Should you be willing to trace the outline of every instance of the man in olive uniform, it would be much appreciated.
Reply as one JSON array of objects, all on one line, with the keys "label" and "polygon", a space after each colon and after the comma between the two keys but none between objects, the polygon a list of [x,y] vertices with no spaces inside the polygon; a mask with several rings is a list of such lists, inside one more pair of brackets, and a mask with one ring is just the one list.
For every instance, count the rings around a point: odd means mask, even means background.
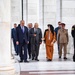
[{"label": "man in olive uniform", "polygon": [[73,25],[72,28],[71,32],[74,42],[74,51],[73,60],[75,63],[75,25]]},{"label": "man in olive uniform", "polygon": [[57,38],[58,36],[57,41],[58,42],[59,42],[60,49],[59,54],[59,58],[61,58],[62,54],[62,49],[64,46],[64,59],[67,59],[66,55],[67,53],[67,45],[69,40],[68,35],[68,31],[69,30],[65,29],[65,24],[63,23],[60,24],[62,25],[61,29],[58,30]]}]

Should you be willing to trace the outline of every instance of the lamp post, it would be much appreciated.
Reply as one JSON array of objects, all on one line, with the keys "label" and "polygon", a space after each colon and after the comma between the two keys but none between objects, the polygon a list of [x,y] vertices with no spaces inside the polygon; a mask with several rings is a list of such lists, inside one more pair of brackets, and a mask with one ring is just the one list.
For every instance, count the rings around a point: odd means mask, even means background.
[{"label": "lamp post", "polygon": [[22,21],[23,19],[23,0],[22,1]]}]

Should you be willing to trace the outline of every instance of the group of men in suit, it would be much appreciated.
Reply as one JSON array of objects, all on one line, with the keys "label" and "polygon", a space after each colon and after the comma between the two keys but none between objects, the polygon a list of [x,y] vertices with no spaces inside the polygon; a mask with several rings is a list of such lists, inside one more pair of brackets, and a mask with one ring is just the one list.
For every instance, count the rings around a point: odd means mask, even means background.
[{"label": "group of men in suit", "polygon": [[[20,56],[20,62],[24,62],[22,61],[26,62],[30,62],[27,60],[27,56],[29,55],[29,59],[30,59],[34,60],[39,61],[38,57],[39,53],[39,49],[40,45],[42,42],[42,32],[40,28],[38,27],[38,23],[36,23],[35,22],[34,27],[33,27],[32,23],[29,23],[27,28],[25,25],[25,21],[23,20],[21,20],[19,25],[17,27],[17,24],[14,24],[14,27],[11,31],[11,35],[12,37],[15,50],[16,53],[18,53],[16,54]],[[64,59],[67,59],[66,55],[67,53],[67,45],[69,40],[68,33],[67,29],[65,29],[65,24],[60,22],[58,22],[58,26],[59,25],[56,29],[55,27],[56,37],[57,35],[56,39],[57,37],[58,50],[59,58],[63,57],[62,56],[62,49],[64,46]],[[74,50],[73,61],[75,61],[75,24],[72,28],[72,29],[71,33],[74,39]]]},{"label": "group of men in suit", "polygon": [[30,62],[27,60],[28,53],[29,55],[29,59],[33,58],[31,59],[34,60],[39,61],[38,57],[39,53],[39,49],[40,45],[42,42],[42,33],[40,28],[38,28],[38,23],[35,23],[34,27],[32,27],[32,23],[29,23],[27,28],[25,25],[25,21],[23,20],[21,20],[19,25],[18,26],[15,24],[14,23],[14,28],[12,30],[12,34],[11,32],[12,36],[12,37],[14,45],[15,50],[18,56],[19,54],[20,58],[20,62],[24,62],[22,61],[26,62]]}]

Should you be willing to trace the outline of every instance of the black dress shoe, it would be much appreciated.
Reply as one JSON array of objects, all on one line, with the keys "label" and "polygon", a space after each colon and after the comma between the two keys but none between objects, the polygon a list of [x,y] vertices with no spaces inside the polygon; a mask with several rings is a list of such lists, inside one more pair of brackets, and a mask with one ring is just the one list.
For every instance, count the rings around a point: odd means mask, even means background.
[{"label": "black dress shoe", "polygon": [[49,61],[53,61],[50,59],[46,60]]},{"label": "black dress shoe", "polygon": [[39,61],[39,59],[34,59],[37,61]]},{"label": "black dress shoe", "polygon": [[59,59],[61,59],[61,56],[59,56]]},{"label": "black dress shoe", "polygon": [[75,60],[72,61],[75,62]]},{"label": "black dress shoe", "polygon": [[18,53],[17,54],[18,56]]},{"label": "black dress shoe", "polygon": [[75,62],[75,59],[73,57],[73,62]]},{"label": "black dress shoe", "polygon": [[21,62],[23,62],[23,60],[18,61]]},{"label": "black dress shoe", "polygon": [[29,56],[29,59],[31,59],[31,56]]},{"label": "black dress shoe", "polygon": [[34,58],[31,59],[34,60]]},{"label": "black dress shoe", "polygon": [[65,60],[68,58],[64,57]]},{"label": "black dress shoe", "polygon": [[27,63],[30,61],[25,60],[27,61],[23,61]]}]

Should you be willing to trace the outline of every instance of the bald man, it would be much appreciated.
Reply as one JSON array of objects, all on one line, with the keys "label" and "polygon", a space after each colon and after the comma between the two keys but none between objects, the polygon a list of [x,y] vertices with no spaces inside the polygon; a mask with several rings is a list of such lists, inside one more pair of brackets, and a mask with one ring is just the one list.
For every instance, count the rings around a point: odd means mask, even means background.
[{"label": "bald man", "polygon": [[19,45],[19,52],[20,58],[20,62],[24,62],[22,61],[27,62],[28,62],[27,59],[27,46],[29,42],[28,37],[28,29],[25,25],[25,21],[23,19],[22,21],[21,19],[20,24],[17,28],[17,35],[16,40],[16,44]]},{"label": "bald man", "polygon": [[31,48],[32,56],[32,60],[34,60],[39,61],[38,57],[39,53],[39,49],[40,45],[42,42],[42,32],[40,28],[38,28],[38,23],[35,23],[34,26],[35,27],[30,30],[31,42]]}]

